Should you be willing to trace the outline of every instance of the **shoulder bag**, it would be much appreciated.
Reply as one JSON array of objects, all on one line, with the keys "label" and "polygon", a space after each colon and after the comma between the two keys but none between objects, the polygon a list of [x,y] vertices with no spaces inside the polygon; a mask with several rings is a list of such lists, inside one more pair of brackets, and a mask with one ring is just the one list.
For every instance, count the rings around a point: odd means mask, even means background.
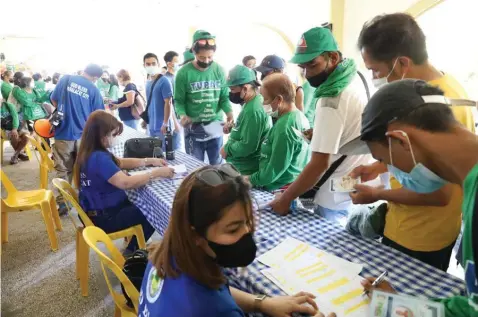
[{"label": "shoulder bag", "polygon": [[[154,81],[152,84],[150,92],[147,100],[146,109],[141,113],[140,118],[144,120],[147,123],[145,124],[149,124],[150,119],[149,116],[148,111],[152,100],[152,96],[154,89],[155,86],[158,81],[162,76],[161,73]],[[136,99],[135,100],[136,102]],[[134,117],[134,114],[133,115]]]}]

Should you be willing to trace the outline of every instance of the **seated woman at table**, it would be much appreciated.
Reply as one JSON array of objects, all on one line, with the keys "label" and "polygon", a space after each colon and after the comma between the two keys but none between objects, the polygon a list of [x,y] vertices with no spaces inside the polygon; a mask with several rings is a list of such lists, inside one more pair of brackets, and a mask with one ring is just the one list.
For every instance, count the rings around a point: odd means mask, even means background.
[{"label": "seated woman at table", "polygon": [[256,81],[256,75],[252,69],[242,65],[238,65],[230,71],[228,78],[227,83],[231,90],[229,97],[230,101],[234,103],[242,105],[242,110],[237,119],[234,127],[225,126],[225,133],[231,133],[227,143],[221,150],[221,156],[225,159],[242,173],[240,174],[249,175],[258,171],[262,143],[267,136],[272,126],[272,120],[266,113],[262,104],[263,100],[258,88],[260,84]]},{"label": "seated woman at table", "polygon": [[229,286],[222,268],[246,267],[254,261],[257,248],[253,239],[254,227],[252,204],[248,184],[230,164],[204,167],[195,171],[185,178],[176,194],[168,227],[161,242],[150,247],[150,262],[146,269],[141,289],[139,313],[148,311],[150,316],[213,317],[223,317],[242,316],[249,312],[260,312],[270,316],[288,316],[295,312],[313,315],[317,313],[317,306],[313,299],[313,295],[306,293],[300,293],[295,296],[287,296],[270,298],[265,296],[253,295]]},{"label": "seated woman at table", "polygon": [[261,147],[261,152],[259,164],[259,170],[248,177],[251,184],[257,187],[262,187],[268,190],[275,190],[283,187],[291,183],[296,179],[308,162],[310,157],[310,150],[308,144],[302,139],[301,132],[309,128],[309,124],[307,119],[301,111],[297,109],[294,103],[295,97],[295,90],[293,85],[288,76],[284,74],[275,73],[266,77],[261,88],[261,93],[264,99],[264,104],[266,108],[271,108],[272,116],[278,118]]},{"label": "seated woman at table", "polygon": [[[156,178],[162,177],[169,178],[173,176],[173,169],[166,167],[166,163],[163,159],[151,158],[140,159],[132,158],[117,158],[107,150],[113,143],[116,136],[122,133],[123,125],[112,115],[102,110],[96,110],[89,117],[85,125],[83,132],[75,168],[75,182],[79,192],[80,205],[90,218],[94,224],[108,233],[118,231],[141,223],[146,241],[155,231],[139,209],[128,200],[125,190],[138,188],[147,184]],[[121,170],[138,168],[144,166],[151,166],[160,167],[149,170],[146,174],[130,176]],[[134,237],[127,248],[127,252],[136,250],[138,246]]]}]

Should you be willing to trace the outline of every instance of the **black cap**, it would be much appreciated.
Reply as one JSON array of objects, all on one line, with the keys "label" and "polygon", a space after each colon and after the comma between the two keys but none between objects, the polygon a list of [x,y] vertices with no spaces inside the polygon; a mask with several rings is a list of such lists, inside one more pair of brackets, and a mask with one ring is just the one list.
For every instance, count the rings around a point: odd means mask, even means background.
[{"label": "black cap", "polygon": [[262,74],[270,72],[276,69],[284,69],[285,67],[285,61],[280,57],[276,55],[269,55],[264,58],[259,66],[255,68],[255,70],[262,73]]},{"label": "black cap", "polygon": [[414,110],[426,104],[436,103],[440,104],[455,105],[476,106],[475,102],[469,100],[459,99],[449,99],[444,96],[442,90],[433,89],[433,94],[430,95],[432,86],[421,80],[411,79],[406,79],[393,82],[378,90],[371,98],[362,112],[361,135],[343,146],[339,149],[339,153],[346,155],[357,155],[370,153],[369,148],[363,140],[364,136],[381,128],[388,125],[392,121],[402,118],[410,113]]},{"label": "black cap", "polygon": [[92,77],[96,77],[100,78],[101,77],[103,73],[103,69],[99,65],[95,64],[90,64],[85,68],[84,72],[90,76]]}]

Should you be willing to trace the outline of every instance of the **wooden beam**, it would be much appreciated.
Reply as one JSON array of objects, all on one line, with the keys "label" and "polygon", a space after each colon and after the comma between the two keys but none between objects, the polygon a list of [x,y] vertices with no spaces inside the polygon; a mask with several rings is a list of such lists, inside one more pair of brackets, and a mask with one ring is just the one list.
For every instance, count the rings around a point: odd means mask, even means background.
[{"label": "wooden beam", "polygon": [[332,25],[333,23],[333,28],[332,32],[338,44],[340,50],[343,50],[344,46],[343,40],[344,34],[344,24],[345,4],[345,0],[330,0],[330,4],[331,14],[330,13],[331,21]]},{"label": "wooden beam", "polygon": [[416,2],[416,3],[406,10],[406,12],[415,18],[419,17],[421,15],[430,9],[441,3],[445,1],[446,0],[420,0]]}]

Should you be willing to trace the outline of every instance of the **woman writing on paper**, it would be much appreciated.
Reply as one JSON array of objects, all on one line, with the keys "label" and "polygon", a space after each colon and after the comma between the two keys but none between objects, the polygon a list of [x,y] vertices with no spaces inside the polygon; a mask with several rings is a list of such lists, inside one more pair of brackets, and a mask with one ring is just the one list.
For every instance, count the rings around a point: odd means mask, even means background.
[{"label": "woman writing on paper", "polygon": [[259,187],[263,187],[268,190],[275,190],[283,187],[291,183],[296,179],[308,162],[310,157],[310,150],[308,144],[303,140],[301,135],[302,131],[309,129],[309,124],[307,119],[303,113],[297,109],[294,103],[295,95],[294,86],[286,74],[271,74],[264,81],[261,90],[266,111],[270,111],[272,116],[278,118],[261,147],[259,166],[259,170],[248,177],[252,185]]},{"label": "woman writing on paper", "polygon": [[151,316],[212,317],[238,317],[250,312],[260,312],[273,317],[290,316],[295,312],[313,315],[318,313],[312,294],[300,293],[295,296],[285,296],[270,298],[262,295],[253,295],[229,286],[223,272],[223,268],[245,267],[254,261],[256,254],[256,245],[253,239],[254,223],[251,198],[249,192],[249,186],[231,164],[201,168],[186,177],[177,191],[173,205],[170,221],[162,241],[150,248],[150,262],[146,269],[141,290],[139,306],[139,315],[146,313]]},{"label": "woman writing on paper", "polygon": [[[155,231],[139,209],[128,200],[125,191],[127,189],[139,188],[160,177],[169,178],[173,177],[173,169],[166,167],[166,163],[163,159],[151,158],[140,159],[132,158],[117,158],[107,150],[114,142],[115,137],[123,132],[123,125],[112,115],[102,110],[97,110],[90,115],[85,125],[75,167],[76,185],[79,190],[80,205],[95,225],[101,228],[107,233],[118,231],[138,224],[142,225],[146,242]],[[144,174],[131,176],[121,170],[126,169],[132,169],[144,166],[152,166],[157,167]],[[133,238],[127,248],[127,252],[133,252],[138,248],[136,238]]]}]

